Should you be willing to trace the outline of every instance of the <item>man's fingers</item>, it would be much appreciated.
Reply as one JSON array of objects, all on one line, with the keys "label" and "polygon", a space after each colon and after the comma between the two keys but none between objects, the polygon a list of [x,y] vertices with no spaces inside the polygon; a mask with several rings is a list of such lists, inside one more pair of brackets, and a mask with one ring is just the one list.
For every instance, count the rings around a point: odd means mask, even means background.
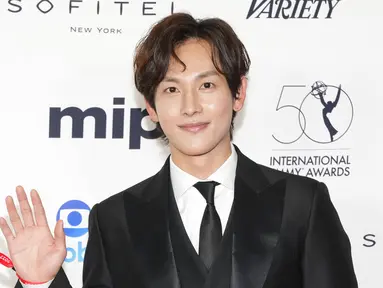
[{"label": "man's fingers", "polygon": [[55,226],[54,233],[54,234],[56,245],[59,247],[65,247],[65,234],[63,228],[63,222],[64,221],[61,220],[57,221],[57,222]]},{"label": "man's fingers", "polygon": [[26,227],[35,225],[34,224],[34,222],[31,208],[28,201],[27,196],[23,188],[24,187],[19,186],[16,188],[16,192],[17,196],[20,206],[21,213],[24,221],[24,226]]},{"label": "man's fingers", "polygon": [[12,197],[8,196],[7,198],[6,196],[6,205],[9,217],[16,234],[22,231],[23,231],[24,228],[18,213],[17,211]]},{"label": "man's fingers", "polygon": [[42,204],[41,198],[36,190],[32,190],[31,193],[31,198],[34,209],[34,212],[37,226],[48,226],[45,210]]},{"label": "man's fingers", "polygon": [[14,239],[14,236],[12,232],[5,219],[1,217],[0,218],[0,227],[3,234],[6,239],[7,243],[11,243],[9,242]]}]

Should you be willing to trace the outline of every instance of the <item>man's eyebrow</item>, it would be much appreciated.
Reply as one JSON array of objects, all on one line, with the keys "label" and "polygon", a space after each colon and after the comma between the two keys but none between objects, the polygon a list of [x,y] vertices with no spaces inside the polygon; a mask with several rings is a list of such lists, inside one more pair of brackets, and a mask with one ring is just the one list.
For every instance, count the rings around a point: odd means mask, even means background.
[{"label": "man's eyebrow", "polygon": [[179,83],[180,81],[175,77],[165,77],[162,82],[172,82]]},{"label": "man's eyebrow", "polygon": [[219,76],[219,73],[215,70],[208,70],[210,71],[203,72],[196,75],[196,79],[197,78],[201,79],[204,78],[211,76]]},{"label": "man's eyebrow", "polygon": [[[202,72],[196,75],[195,78],[200,79],[202,79],[211,76],[219,76],[219,73],[217,71],[213,70],[209,70],[209,71]],[[180,80],[176,77],[165,77],[162,82],[169,82],[180,83]]]}]

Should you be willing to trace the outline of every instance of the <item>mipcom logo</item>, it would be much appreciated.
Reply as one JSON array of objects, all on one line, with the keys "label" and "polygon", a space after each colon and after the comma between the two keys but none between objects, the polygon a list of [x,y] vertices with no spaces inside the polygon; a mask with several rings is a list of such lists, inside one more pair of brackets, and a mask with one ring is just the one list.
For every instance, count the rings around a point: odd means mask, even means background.
[{"label": "mipcom logo", "polygon": [[[60,207],[56,216],[56,221],[63,220],[64,227],[64,231],[65,235],[69,237],[74,238],[80,237],[84,235],[88,232],[88,220],[89,216],[90,208],[86,203],[79,200],[70,200],[65,203]],[[85,252],[86,242],[80,241],[75,242],[72,240],[67,241],[67,256],[64,262],[72,262],[77,260],[79,262],[83,262],[84,252]]]}]

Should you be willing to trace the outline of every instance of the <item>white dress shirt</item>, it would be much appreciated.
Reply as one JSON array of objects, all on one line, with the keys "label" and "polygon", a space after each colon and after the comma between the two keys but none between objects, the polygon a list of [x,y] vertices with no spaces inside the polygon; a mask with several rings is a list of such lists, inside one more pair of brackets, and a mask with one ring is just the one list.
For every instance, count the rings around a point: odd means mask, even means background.
[{"label": "white dress shirt", "polygon": [[206,207],[206,200],[202,195],[193,185],[200,181],[215,181],[221,184],[215,187],[214,200],[215,206],[221,221],[223,231],[225,230],[229,216],[234,197],[234,185],[237,163],[237,154],[232,144],[231,146],[231,154],[227,160],[211,175],[205,179],[199,179],[182,170],[172,161],[172,156],[170,159],[170,175],[176,201],[185,229],[195,249],[198,254],[199,248],[199,233],[203,215]]},{"label": "white dress shirt", "polygon": [[[170,157],[170,176],[175,198],[183,224],[191,242],[197,252],[199,251],[199,233],[203,215],[206,207],[206,200],[202,195],[193,185],[200,181],[215,181],[221,184],[215,187],[214,200],[215,206],[221,221],[223,231],[225,230],[234,198],[234,186],[237,163],[237,154],[233,145],[231,143],[231,154],[227,160],[211,175],[205,179],[199,179],[182,170],[173,162],[172,157]],[[48,288],[53,279],[47,283],[36,285],[31,285],[21,284],[25,288]]]}]

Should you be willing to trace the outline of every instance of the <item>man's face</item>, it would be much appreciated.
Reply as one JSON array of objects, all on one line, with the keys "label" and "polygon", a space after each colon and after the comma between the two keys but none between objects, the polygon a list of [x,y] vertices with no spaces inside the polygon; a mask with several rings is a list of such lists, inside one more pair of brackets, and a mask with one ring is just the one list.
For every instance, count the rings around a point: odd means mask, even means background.
[{"label": "man's face", "polygon": [[209,44],[202,40],[193,39],[186,42],[177,48],[175,52],[180,59],[186,65],[186,69],[179,63],[173,59],[170,62],[168,71],[163,81],[158,85],[155,95],[155,101],[156,111],[147,105],[148,111],[153,121],[158,121],[168,139],[172,153],[180,152],[185,155],[194,156],[206,154],[219,145],[230,143],[230,127],[233,109],[237,111],[242,108],[244,97],[239,100],[234,100],[225,77],[216,70],[211,58],[211,50]]}]

